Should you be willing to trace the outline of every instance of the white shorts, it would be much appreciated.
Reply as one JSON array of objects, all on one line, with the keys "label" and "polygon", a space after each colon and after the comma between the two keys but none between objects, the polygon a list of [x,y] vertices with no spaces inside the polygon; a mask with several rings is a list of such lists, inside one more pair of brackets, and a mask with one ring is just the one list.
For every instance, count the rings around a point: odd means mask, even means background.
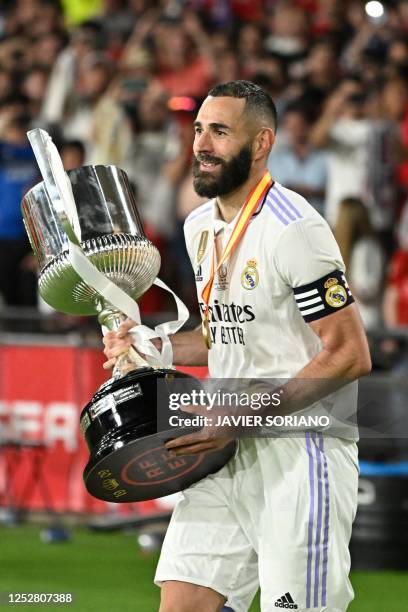
[{"label": "white shorts", "polygon": [[227,598],[227,604],[236,612],[246,612],[260,584],[262,612],[273,612],[283,609],[344,612],[354,595],[349,579],[350,559],[348,547],[357,504],[358,476],[357,448],[354,442],[307,432],[303,437],[241,440],[235,457],[217,473],[206,478],[184,491],[174,511],[165,539],[155,578],[156,585],[168,580],[183,581],[212,588]]}]

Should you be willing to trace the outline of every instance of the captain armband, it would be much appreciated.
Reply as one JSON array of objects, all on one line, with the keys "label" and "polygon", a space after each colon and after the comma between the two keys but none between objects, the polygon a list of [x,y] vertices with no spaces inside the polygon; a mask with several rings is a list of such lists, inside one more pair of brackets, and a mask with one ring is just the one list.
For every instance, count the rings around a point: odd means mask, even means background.
[{"label": "captain armband", "polygon": [[334,271],[309,284],[294,288],[294,296],[300,312],[307,323],[311,322],[326,316],[344,308],[355,301],[351,293],[343,272],[339,270]]}]

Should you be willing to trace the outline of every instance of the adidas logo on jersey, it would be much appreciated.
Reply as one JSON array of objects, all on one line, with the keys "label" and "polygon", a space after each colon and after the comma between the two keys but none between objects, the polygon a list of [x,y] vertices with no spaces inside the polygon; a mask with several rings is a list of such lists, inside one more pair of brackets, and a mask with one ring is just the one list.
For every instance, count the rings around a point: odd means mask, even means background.
[{"label": "adidas logo on jersey", "polygon": [[200,281],[199,282],[203,280],[202,270],[202,266],[200,265],[199,265],[196,272],[195,279],[196,281]]},{"label": "adidas logo on jersey", "polygon": [[286,594],[281,597],[275,602],[274,606],[278,608],[289,609],[298,609],[298,605],[294,603],[294,602],[289,592],[286,593]]}]

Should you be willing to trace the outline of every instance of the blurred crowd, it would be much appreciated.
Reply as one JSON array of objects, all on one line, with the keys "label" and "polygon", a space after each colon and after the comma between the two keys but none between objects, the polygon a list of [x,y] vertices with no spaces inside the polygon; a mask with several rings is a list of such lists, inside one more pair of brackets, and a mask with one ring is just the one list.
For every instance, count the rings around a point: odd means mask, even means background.
[{"label": "blurred crowd", "polygon": [[[147,234],[159,248],[163,259],[161,276],[195,310],[193,278],[184,248],[182,228],[186,215],[203,201],[193,192],[191,176],[193,117],[210,86],[239,78],[255,81],[270,93],[277,107],[279,122],[277,141],[268,162],[273,178],[304,195],[329,222],[339,242],[348,270],[349,279],[367,329],[408,327],[408,0],[365,3],[359,0],[14,0],[0,2],[0,303],[7,305],[37,305],[35,266],[26,238],[20,215],[20,198],[40,177],[26,137],[27,130],[33,127],[47,128],[61,151],[66,170],[85,164],[113,164],[125,169],[134,189]],[[164,295],[152,293],[144,302],[147,313],[167,308]]]}]

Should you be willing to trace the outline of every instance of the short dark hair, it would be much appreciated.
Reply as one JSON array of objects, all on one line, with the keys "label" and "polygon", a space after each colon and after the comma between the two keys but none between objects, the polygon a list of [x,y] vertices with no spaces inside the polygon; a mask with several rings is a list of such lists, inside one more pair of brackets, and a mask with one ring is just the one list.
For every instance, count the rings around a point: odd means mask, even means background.
[{"label": "short dark hair", "polygon": [[83,157],[85,156],[85,151],[86,151],[84,143],[81,140],[77,139],[70,139],[72,140],[67,140],[62,143],[61,148],[64,150],[71,148],[74,149]]},{"label": "short dark hair", "polygon": [[295,113],[301,116],[304,121],[309,124],[313,123],[315,118],[312,111],[311,105],[307,103],[308,101],[306,96],[300,96],[300,97],[289,102],[284,110],[284,116],[285,116],[291,113]]},{"label": "short dark hair", "polygon": [[277,124],[277,113],[275,105],[271,97],[258,85],[250,81],[242,80],[237,80],[217,85],[208,92],[208,95],[214,97],[232,97],[246,100],[244,113],[251,113],[257,116],[276,132]]}]

